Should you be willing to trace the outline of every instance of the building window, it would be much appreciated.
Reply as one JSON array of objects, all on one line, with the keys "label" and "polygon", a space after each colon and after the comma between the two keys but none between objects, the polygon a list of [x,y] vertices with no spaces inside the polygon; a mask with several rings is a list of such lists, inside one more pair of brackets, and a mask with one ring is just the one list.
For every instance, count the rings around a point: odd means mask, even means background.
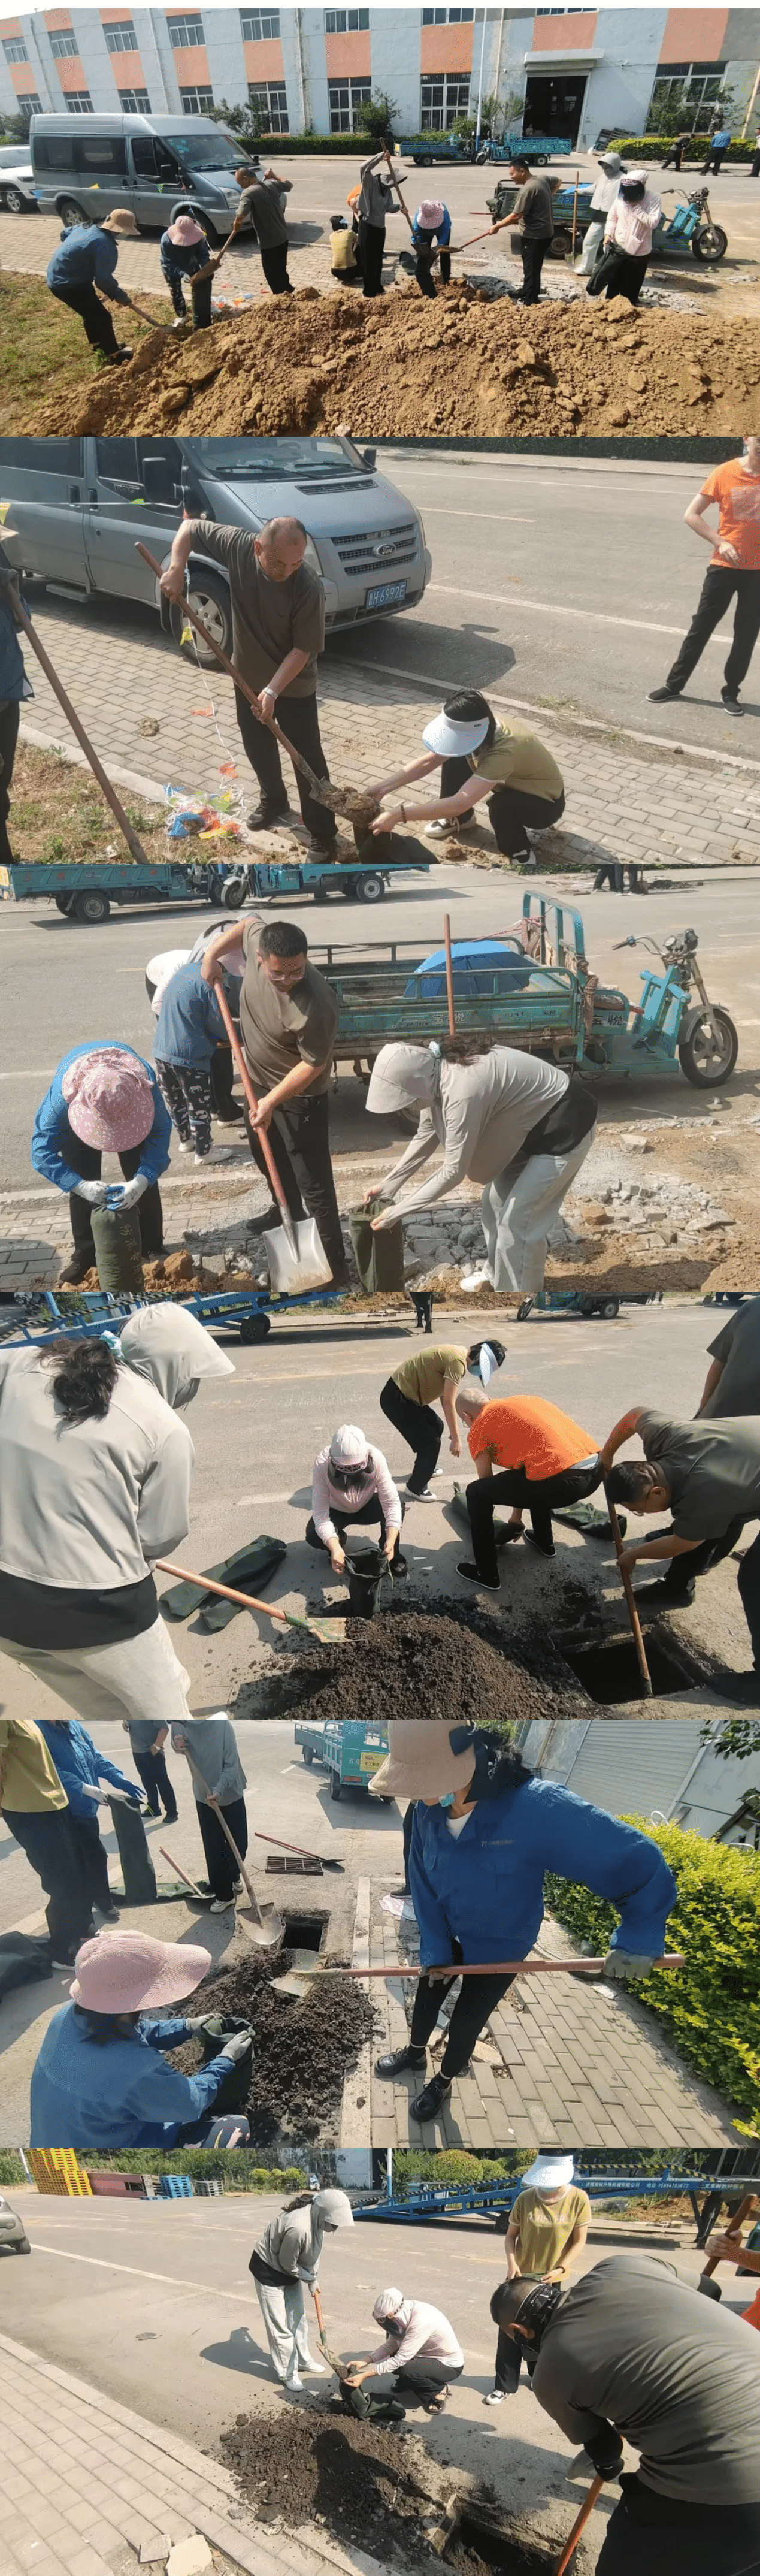
[{"label": "building window", "polygon": [[244,42],[258,42],[280,38],[280,11],[257,11],[241,13],[241,34]]},{"label": "building window", "polygon": [[200,13],[174,18],[168,20],[170,40],[173,49],[177,50],[204,45],[205,40],[203,22]]},{"label": "building window", "polygon": [[150,102],[148,93],[145,89],[135,90],[123,90],[119,89],[119,105],[122,112],[126,114],[141,113],[150,114]]},{"label": "building window", "polygon": [[423,79],[421,83],[421,105],[420,132],[440,132],[450,130],[460,117],[467,117],[469,110],[469,78],[441,76]]},{"label": "building window", "polygon": [[649,132],[658,131],[658,111],[664,108],[676,110],[683,119],[684,130],[707,135],[712,111],[719,105],[725,79],[725,66],[720,63],[703,63],[694,62],[664,66],[658,70],[653,88],[648,120]]},{"label": "building window", "polygon": [[205,87],[180,88],[180,99],[183,113],[187,116],[204,115],[210,112],[214,104],[212,87]]},{"label": "building window", "polygon": [[28,53],[23,39],[19,37],[3,40],[3,49],[7,63],[19,63],[28,61]]},{"label": "building window", "polygon": [[106,25],[104,30],[107,51],[112,54],[138,50],[137,38],[131,20],[115,24]]},{"label": "building window", "polygon": [[289,125],[286,84],[248,83],[248,98],[250,106],[260,109],[263,121],[262,130],[271,135],[289,133]]},{"label": "building window", "polygon": [[50,46],[52,55],[57,58],[77,57],[79,50],[76,37],[72,31],[64,31],[57,33],[53,33],[50,37]]},{"label": "building window", "polygon": [[90,95],[87,90],[66,93],[65,104],[67,112],[73,115],[93,114],[93,103]]},{"label": "building window", "polygon": [[325,11],[325,33],[330,34],[361,31],[368,31],[370,22],[369,9],[356,8],[350,9]]},{"label": "building window", "polygon": [[447,8],[424,8],[422,12],[422,26],[472,22],[474,18],[474,8],[461,7]]},{"label": "building window", "polygon": [[371,98],[371,83],[367,81],[329,82],[330,131],[335,134],[359,131],[357,112],[361,104]]},{"label": "building window", "polygon": [[19,113],[29,116],[42,114],[42,103],[37,93],[22,93],[17,100],[17,108]]}]

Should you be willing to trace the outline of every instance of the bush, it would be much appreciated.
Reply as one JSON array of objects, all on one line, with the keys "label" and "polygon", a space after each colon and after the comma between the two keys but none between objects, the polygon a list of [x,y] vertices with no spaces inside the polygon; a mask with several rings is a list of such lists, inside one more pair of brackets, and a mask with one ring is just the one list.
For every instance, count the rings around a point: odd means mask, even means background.
[{"label": "bush", "polygon": [[[638,160],[653,164],[663,159],[672,147],[673,135],[665,136],[660,133],[615,140],[614,148],[624,161]],[[751,161],[754,151],[754,140],[737,138],[731,142],[725,157],[725,162],[742,164]],[[684,152],[684,163],[692,166],[697,161],[705,159],[709,137],[703,133],[692,137]]]},{"label": "bush", "polygon": [[516,2151],[500,2157],[454,2149],[435,2152],[396,2150],[393,2161],[394,2196],[403,2198],[420,2183],[463,2185],[486,2188],[492,2183],[500,2181],[517,2182],[532,2160],[532,2153]]},{"label": "bush", "polygon": [[[756,1970],[760,1948],[760,1854],[711,1842],[671,1824],[653,1826],[649,1820],[631,1815],[623,1820],[643,1829],[663,1853],[677,1880],[677,1895],[668,1926],[668,1945],[685,1952],[686,1964],[681,1972],[656,1971],[634,1990],[660,2020],[669,2038],[702,2078],[722,2089],[736,2107],[757,2117],[760,2112],[760,1992]],[[584,1887],[546,1875],[546,1901],[579,1942],[588,1942],[593,1953],[604,1952],[618,1918],[615,1909]]]},{"label": "bush", "polygon": [[0,2188],[24,2184],[27,2178],[19,2156],[11,2150],[0,2150]]},{"label": "bush", "polygon": [[[80,2162],[93,2171],[111,2170],[128,2173],[143,2173],[153,2176],[168,2174],[186,2174],[197,2180],[223,2180],[228,2190],[257,2191],[289,2196],[308,2187],[308,2173],[297,2165],[286,2167],[261,2167],[255,2151],[247,2149],[222,2150],[179,2148],[169,2151],[138,2148],[118,2151],[82,2151]],[[19,2167],[19,2178],[24,2178]]]}]

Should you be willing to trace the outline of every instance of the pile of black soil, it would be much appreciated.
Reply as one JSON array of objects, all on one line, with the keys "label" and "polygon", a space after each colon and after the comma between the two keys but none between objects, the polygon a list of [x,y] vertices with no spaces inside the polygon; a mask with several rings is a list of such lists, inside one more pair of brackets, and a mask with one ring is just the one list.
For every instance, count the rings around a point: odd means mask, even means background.
[{"label": "pile of black soil", "polygon": [[443,2517],[443,2497],[452,2491],[452,2474],[434,2467],[420,2439],[331,2412],[327,2399],[306,2413],[291,2407],[275,2416],[239,2415],[230,2431],[221,2435],[221,2452],[254,2514],[265,2523],[277,2520],[296,2529],[317,2519],[344,2548],[355,2544],[385,2567],[402,2565],[409,2572],[449,2566],[460,2576],[485,2576],[488,2569],[501,2566],[507,2576],[551,2576],[553,2554],[504,2525],[492,2491],[466,2498],[464,2531],[452,2533],[443,2560],[426,2538],[425,2528]]},{"label": "pile of black soil", "polygon": [[[331,1977],[323,1986],[315,1984],[302,2004],[273,1992],[273,1982],[293,1964],[293,1951],[281,1950],[272,1957],[252,1952],[203,1985],[203,2011],[245,2018],[255,2033],[251,2087],[244,2107],[249,2119],[253,2146],[268,2146],[279,2136],[308,2140],[317,2137],[335,2118],[340,2109],[344,2078],[356,2065],[364,2042],[374,2032],[374,2009],[358,1983]],[[201,2042],[193,2039],[172,2054],[172,2062],[184,2072],[195,2073],[204,2061]]]},{"label": "pile of black soil", "polygon": [[551,1682],[540,1680],[541,1638],[517,1637],[495,1618],[446,1603],[444,1616],[437,1603],[433,1610],[404,1607],[379,1614],[372,1622],[349,1622],[345,1644],[304,1649],[297,1662],[302,1704],[291,1704],[294,1717],[307,1713],[315,1721],[336,1719],[447,1718],[454,1722],[475,1721],[484,1728],[495,1721],[546,1719],[554,1693],[562,1690],[561,1665]]}]

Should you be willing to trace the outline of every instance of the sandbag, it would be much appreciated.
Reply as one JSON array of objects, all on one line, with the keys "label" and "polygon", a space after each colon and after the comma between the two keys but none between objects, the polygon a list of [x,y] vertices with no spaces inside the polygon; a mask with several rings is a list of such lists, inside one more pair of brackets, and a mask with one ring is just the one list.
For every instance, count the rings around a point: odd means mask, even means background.
[{"label": "sandbag", "polygon": [[[452,1508],[460,1524],[469,1532],[471,1526],[465,1490],[455,1481],[452,1502]],[[493,1526],[494,1541],[497,1548],[507,1543],[508,1523],[495,1516]]]},{"label": "sandbag", "polygon": [[404,1245],[401,1219],[388,1230],[376,1234],[372,1233],[371,1218],[383,1212],[384,1202],[373,1199],[367,1206],[349,1212],[349,1230],[354,1257],[362,1285],[368,1294],[391,1290],[404,1290]]},{"label": "sandbag", "polygon": [[356,857],[366,866],[372,864],[380,869],[408,864],[424,864],[428,870],[436,854],[431,846],[409,833],[384,832],[378,835],[370,832],[357,844]]},{"label": "sandbag", "polygon": [[340,2397],[344,2410],[359,2420],[366,2420],[370,2422],[399,2422],[405,2420],[407,2410],[395,2396],[382,2397],[369,2395],[363,2387],[353,2387],[344,2381],[339,2381]]},{"label": "sandbag", "polygon": [[[261,1536],[228,1558],[202,1571],[205,1579],[227,1584],[232,1588],[258,1595],[287,1554],[285,1543],[266,1535]],[[195,1584],[179,1583],[161,1597],[161,1615],[176,1621],[184,1620],[197,1611],[204,1632],[224,1629],[237,1614],[236,1605],[215,1599],[212,1594],[202,1595]]]},{"label": "sandbag", "polygon": [[[244,2056],[231,2066],[213,2103],[213,2115],[228,2114],[244,2108],[249,2092],[253,2059],[254,2038],[251,2031],[250,2046]],[[249,2027],[244,2018],[211,2014],[206,2022],[201,2036],[204,2054],[204,2064],[208,2064],[224,2052],[224,2036],[231,2036]]]},{"label": "sandbag", "polygon": [[102,1292],[138,1295],[143,1291],[142,1251],[139,1215],[136,1207],[125,1210],[105,1207],[92,1209],[92,1230],[99,1284]]},{"label": "sandbag", "polygon": [[0,1936],[0,1998],[27,1982],[41,1981],[50,1975],[50,1939],[31,1937],[16,1930]]},{"label": "sandbag", "polygon": [[156,1903],[157,1889],[152,1859],[141,1814],[136,1807],[119,1799],[108,1800],[124,1879],[124,1898],[127,1903],[135,1905]]}]

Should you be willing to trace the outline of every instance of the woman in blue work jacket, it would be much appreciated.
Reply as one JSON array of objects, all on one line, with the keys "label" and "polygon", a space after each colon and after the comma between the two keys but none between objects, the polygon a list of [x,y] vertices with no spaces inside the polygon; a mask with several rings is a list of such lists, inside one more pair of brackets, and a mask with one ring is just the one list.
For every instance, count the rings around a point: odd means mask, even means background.
[{"label": "woman in blue work jacket", "polygon": [[[663,1948],[667,1920],[677,1885],[657,1845],[649,1837],[552,1782],[537,1779],[499,1740],[444,1720],[390,1720],[388,1757],[370,1784],[373,1795],[408,1797],[416,1802],[409,1861],[412,1901],[420,1933],[422,1976],[418,1983],[408,2045],[379,2060],[377,2073],[387,2079],[407,2069],[424,2074],[427,2044],[441,2009],[441,1981],[456,1977],[458,1964],[527,1957],[543,1920],[543,1880],[546,1871],[586,1886],[619,1908],[621,1919],[603,1966],[606,1977],[625,1979],[645,1977]],[[435,2118],[470,2057],[478,2035],[514,1979],[489,1973],[464,1979],[450,2020],[441,2069],[410,2104],[410,2116],[421,2124]]]},{"label": "woman in blue work jacket", "polygon": [[252,2034],[248,2027],[222,2037],[220,2052],[191,2076],[168,2063],[165,2056],[204,2030],[205,2017],[165,2009],[193,1995],[212,1966],[211,1952],[201,1946],[164,1943],[140,1931],[102,1931],[79,1947],[69,2001],[53,2014],[44,2035],[31,2080],[31,2146],[77,2149],[194,2146],[232,2147],[249,2143],[249,2122],[242,2111],[214,2110],[223,2089],[240,2084],[234,2069],[251,2054]]},{"label": "woman in blue work jacket", "polygon": [[416,278],[422,292],[428,298],[436,296],[432,273],[434,259],[437,248],[442,284],[448,284],[451,276],[451,260],[449,248],[451,232],[451,216],[443,201],[423,200],[416,211],[412,228],[412,248],[416,257]]},{"label": "woman in blue work jacket", "polygon": [[61,1059],[35,1120],[31,1149],[32,1166],[69,1197],[74,1250],[58,1284],[77,1285],[96,1262],[91,1220],[91,1207],[105,1205],[112,1184],[102,1178],[102,1153],[117,1155],[124,1183],[119,1202],[122,1209],[138,1203],[142,1259],[160,1258],[163,1248],[163,1219],[158,1180],[169,1164],[172,1127],[154,1069],[123,1042],[110,1040],[75,1046]]}]

